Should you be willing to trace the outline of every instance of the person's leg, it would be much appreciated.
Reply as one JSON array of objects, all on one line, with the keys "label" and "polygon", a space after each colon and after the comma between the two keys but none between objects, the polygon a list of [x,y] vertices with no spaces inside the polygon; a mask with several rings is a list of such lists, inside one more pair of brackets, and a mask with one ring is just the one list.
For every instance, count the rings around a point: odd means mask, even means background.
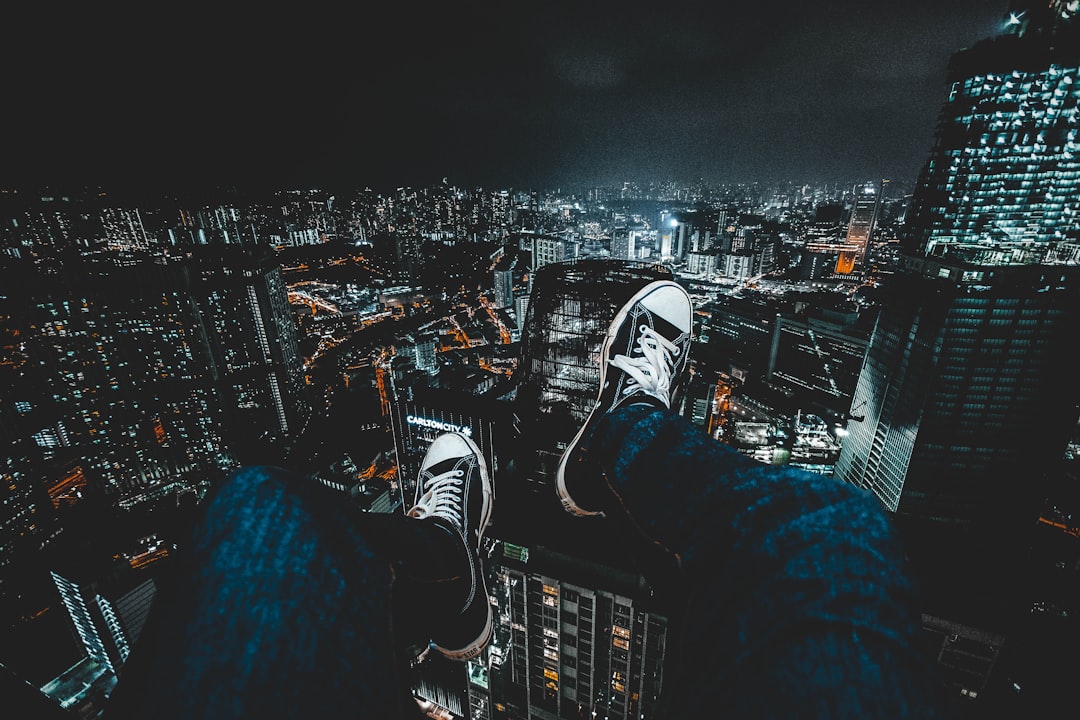
[{"label": "person's leg", "polygon": [[[490,640],[493,632],[493,618],[480,551],[483,534],[491,520],[494,496],[494,487],[484,457],[475,442],[461,434],[447,433],[438,437],[428,449],[419,473],[416,502],[408,512],[408,520],[430,526],[443,533],[443,551],[456,554],[456,570],[438,602],[432,602],[432,577],[429,569],[426,577],[413,573],[414,579],[429,583],[423,601],[423,614],[429,614],[437,607],[443,610],[429,622],[431,648],[453,660],[466,660],[477,656]],[[423,558],[415,556],[410,564],[420,567]]]},{"label": "person's leg", "polygon": [[688,717],[712,707],[728,717],[935,717],[940,706],[939,685],[916,644],[919,627],[918,599],[906,574],[906,559],[883,510],[874,496],[831,478],[791,468],[761,465],[711,438],[669,408],[689,344],[690,300],[670,283],[658,283],[631,300],[613,325],[601,355],[606,366],[597,406],[561,460],[556,488],[567,510],[578,515],[602,514],[617,528],[640,534],[677,557],[681,570],[661,575],[658,585],[677,587],[684,596],[684,613],[674,619],[679,632],[676,654],[665,671],[665,702],[671,717]]},{"label": "person's leg", "polygon": [[312,480],[266,466],[236,471],[208,498],[187,546],[181,546],[170,583],[160,588],[147,627],[121,672],[121,679],[109,703],[108,717],[208,718],[280,716],[281,712],[330,717],[354,716],[358,707],[369,707],[390,717],[400,717],[406,705],[394,656],[395,643],[391,627],[391,565],[371,540],[404,520],[401,516],[366,516],[352,509],[346,499]]},{"label": "person's leg", "polygon": [[[475,594],[476,553],[464,551],[461,530],[435,517],[363,513],[340,495],[311,480],[274,468],[250,468],[233,473],[207,500],[188,547],[183,547],[170,583],[160,588],[148,625],[124,667],[107,709],[109,718],[137,717],[186,718],[307,716],[328,717],[414,717],[418,714],[403,678],[409,662],[396,651],[403,647],[402,634],[447,633],[462,644],[475,644],[477,611],[465,599]],[[390,592],[395,573],[399,584],[407,580],[424,607],[401,613]],[[405,629],[395,618],[407,617],[415,627]]]},{"label": "person's leg", "polygon": [[711,438],[680,416],[664,409],[640,405],[617,410],[599,422],[587,454],[602,468],[618,500],[607,507],[614,518],[626,517],[681,558],[688,604],[675,674],[675,693],[667,699],[676,718],[714,701],[733,717],[934,717],[941,701],[931,665],[918,648],[919,606],[902,550],[876,497],[831,478],[790,468],[761,465]]}]

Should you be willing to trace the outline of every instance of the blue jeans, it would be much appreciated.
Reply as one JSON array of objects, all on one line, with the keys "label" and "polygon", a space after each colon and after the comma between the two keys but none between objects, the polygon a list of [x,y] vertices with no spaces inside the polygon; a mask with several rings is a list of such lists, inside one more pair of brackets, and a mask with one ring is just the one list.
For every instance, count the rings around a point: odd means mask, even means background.
[{"label": "blue jeans", "polygon": [[[626,511],[609,515],[612,531],[638,534],[642,553],[656,551],[650,566],[677,595],[671,630],[676,634],[664,673],[666,717],[683,718],[717,714],[727,718],[923,718],[943,716],[943,695],[932,664],[917,649],[920,611],[903,552],[878,501],[868,493],[826,477],[791,468],[762,465],[713,440],[677,414],[636,405],[611,414],[600,423],[590,443],[589,458],[602,466]],[[395,622],[392,578],[395,573],[452,589],[462,559],[443,555],[456,547],[433,525],[401,516],[358,513],[333,492],[279,470],[254,467],[234,473],[207,505],[175,587],[167,588],[114,693],[108,717],[234,717],[285,716],[390,718],[416,712],[401,681],[400,631],[425,632]],[[409,615],[427,617],[414,607]]]},{"label": "blue jeans", "polygon": [[789,467],[763,465],[718,442],[676,414],[638,404],[612,413],[600,423],[589,445],[589,459],[601,466],[625,508],[623,522],[662,544],[680,560],[682,606],[675,657],[670,658],[665,669],[665,716],[672,718],[698,717],[704,712],[727,718],[943,718],[948,703],[934,664],[917,647],[921,618],[920,600],[908,574],[906,556],[882,507],[872,494],[821,475]]},{"label": "blue jeans", "polygon": [[363,513],[342,495],[306,478],[272,467],[252,467],[233,472],[206,500],[188,547],[181,547],[175,573],[165,578],[144,632],[124,666],[106,712],[107,718],[180,718],[367,717],[378,718],[417,717],[416,707],[402,679],[407,668],[398,651],[406,637],[424,642],[428,623],[446,622],[432,611],[460,607],[460,602],[435,602],[418,612],[415,603],[422,598],[464,597],[464,586],[457,583],[468,570],[459,547],[438,524],[395,514]]}]

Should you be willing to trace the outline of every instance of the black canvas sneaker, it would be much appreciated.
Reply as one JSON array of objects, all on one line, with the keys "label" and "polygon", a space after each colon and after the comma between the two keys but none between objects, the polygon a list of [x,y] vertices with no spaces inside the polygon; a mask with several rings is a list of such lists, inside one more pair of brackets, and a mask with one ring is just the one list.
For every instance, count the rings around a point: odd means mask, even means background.
[{"label": "black canvas sneaker", "polygon": [[459,537],[468,556],[470,577],[466,578],[469,585],[464,603],[455,622],[437,631],[438,637],[432,637],[431,646],[450,659],[466,660],[477,656],[489,642],[492,634],[492,612],[480,557],[480,542],[491,517],[493,501],[493,487],[485,460],[475,442],[462,434],[448,433],[438,437],[429,448],[420,469],[415,505],[406,513],[415,519],[432,518]]},{"label": "black canvas sneaker", "polygon": [[603,492],[598,486],[604,479],[581,467],[583,439],[589,438],[597,422],[607,413],[627,405],[643,403],[670,408],[673,398],[677,396],[687,370],[692,332],[692,304],[686,291],[677,283],[665,280],[651,283],[640,290],[620,309],[610,326],[601,349],[600,364],[600,388],[595,406],[561,457],[556,476],[557,493],[564,508],[576,516],[603,515],[596,502]]}]

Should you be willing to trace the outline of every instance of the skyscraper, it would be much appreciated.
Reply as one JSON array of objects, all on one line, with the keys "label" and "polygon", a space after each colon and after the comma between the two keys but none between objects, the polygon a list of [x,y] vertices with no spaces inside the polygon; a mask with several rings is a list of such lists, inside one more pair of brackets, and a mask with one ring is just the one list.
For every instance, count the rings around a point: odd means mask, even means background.
[{"label": "skyscraper", "polygon": [[499,609],[489,666],[477,665],[477,672],[470,672],[468,690],[473,708],[499,707],[503,711],[495,717],[522,720],[526,718],[618,718],[626,720],[655,717],[661,689],[668,637],[668,620],[652,606],[650,592],[636,573],[542,547],[528,547],[500,541],[492,557],[495,567],[491,590]]},{"label": "skyscraper", "polygon": [[572,259],[576,253],[570,242],[562,238],[549,236],[538,236],[532,237],[532,270],[535,271],[547,264],[563,262]]},{"label": "skyscraper", "polygon": [[512,308],[514,299],[513,293],[514,285],[514,273],[517,263],[517,254],[503,254],[497,261],[493,270],[494,308]]},{"label": "skyscraper", "polygon": [[629,228],[624,227],[614,228],[612,235],[611,256],[613,259],[626,260],[633,260],[635,257],[635,242],[636,236],[632,234]]},{"label": "skyscraper", "polygon": [[139,637],[145,624],[156,593],[156,586],[152,578],[141,576],[130,568],[121,566],[100,581],[68,577],[52,570],[51,575],[85,653],[118,674]]},{"label": "skyscraper", "polygon": [[191,290],[201,315],[200,320],[208,335],[210,347],[234,439],[264,439],[279,441],[300,432],[311,416],[294,322],[279,264],[269,251],[247,249],[237,246],[210,246],[197,249],[189,263]]},{"label": "skyscraper", "polygon": [[954,56],[949,67],[950,92],[939,117],[934,146],[917,184],[904,249],[911,254],[939,257],[949,255],[976,264],[1000,265],[1076,260],[1080,239],[1080,55],[1080,24],[1062,1],[1054,14],[1047,3],[1015,3],[1002,35],[978,43]]},{"label": "skyscraper", "polygon": [[939,121],[936,140],[917,187],[904,248],[904,271],[890,281],[852,401],[850,429],[835,471],[840,478],[874,491],[888,509],[904,517],[938,526],[986,530],[982,536],[999,538],[1032,522],[1075,420],[1080,388],[1067,359],[1080,316],[1076,252],[1080,231],[1080,28],[1073,3],[1055,3],[1020,22],[1012,11],[1004,34],[957,53],[949,66],[950,91]]},{"label": "skyscraper", "polygon": [[879,184],[867,183],[854,189],[854,203],[848,225],[844,247],[837,260],[836,270],[837,274],[850,274],[864,261],[877,220],[880,208],[882,191],[886,180]]},{"label": "skyscraper", "polygon": [[1080,319],[1077,268],[1037,266],[972,270],[970,266],[934,262],[923,267],[934,274],[949,273],[948,277],[904,277],[889,289],[868,348],[851,407],[849,429],[836,471],[842,479],[873,490],[891,512],[940,524],[990,527],[1003,531],[1034,521],[1051,470],[1064,453],[1070,428],[1076,419],[1076,379],[1065,351]]},{"label": "skyscraper", "polygon": [[141,491],[187,474],[221,470],[232,462],[222,437],[222,409],[216,388],[211,349],[199,308],[186,286],[180,262],[150,262],[123,253],[74,263],[59,275],[36,274],[28,268],[6,277],[7,286],[20,291],[7,300],[20,306],[15,316],[23,339],[20,359],[4,367],[5,401],[13,404],[15,435],[36,445],[37,457],[32,463],[43,478],[40,462],[77,457],[92,484],[112,495]]}]

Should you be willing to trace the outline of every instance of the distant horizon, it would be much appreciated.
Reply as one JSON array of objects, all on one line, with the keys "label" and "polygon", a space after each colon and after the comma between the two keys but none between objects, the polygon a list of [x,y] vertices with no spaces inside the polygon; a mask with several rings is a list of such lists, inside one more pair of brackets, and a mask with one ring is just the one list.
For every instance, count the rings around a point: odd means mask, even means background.
[{"label": "distant horizon", "polygon": [[849,188],[859,184],[887,180],[894,189],[912,189],[918,178],[903,179],[872,175],[844,179],[810,180],[797,178],[764,180],[745,180],[661,179],[629,178],[609,184],[559,183],[550,186],[476,185],[456,182],[449,175],[432,182],[415,182],[392,186],[358,182],[354,184],[342,182],[305,186],[274,186],[255,183],[193,186],[181,188],[141,187],[96,183],[27,183],[20,185],[0,185],[0,203],[5,198],[28,199],[93,198],[188,199],[188,196],[270,195],[311,192],[325,194],[371,192],[380,196],[390,195],[399,190],[408,189],[421,190],[436,187],[445,182],[446,186],[458,190],[496,192],[537,192],[576,195],[595,190],[620,190],[624,183],[635,183],[641,191],[655,190],[668,185],[682,190],[700,186],[708,189],[749,188],[772,189],[807,187],[817,188],[832,186]]}]

